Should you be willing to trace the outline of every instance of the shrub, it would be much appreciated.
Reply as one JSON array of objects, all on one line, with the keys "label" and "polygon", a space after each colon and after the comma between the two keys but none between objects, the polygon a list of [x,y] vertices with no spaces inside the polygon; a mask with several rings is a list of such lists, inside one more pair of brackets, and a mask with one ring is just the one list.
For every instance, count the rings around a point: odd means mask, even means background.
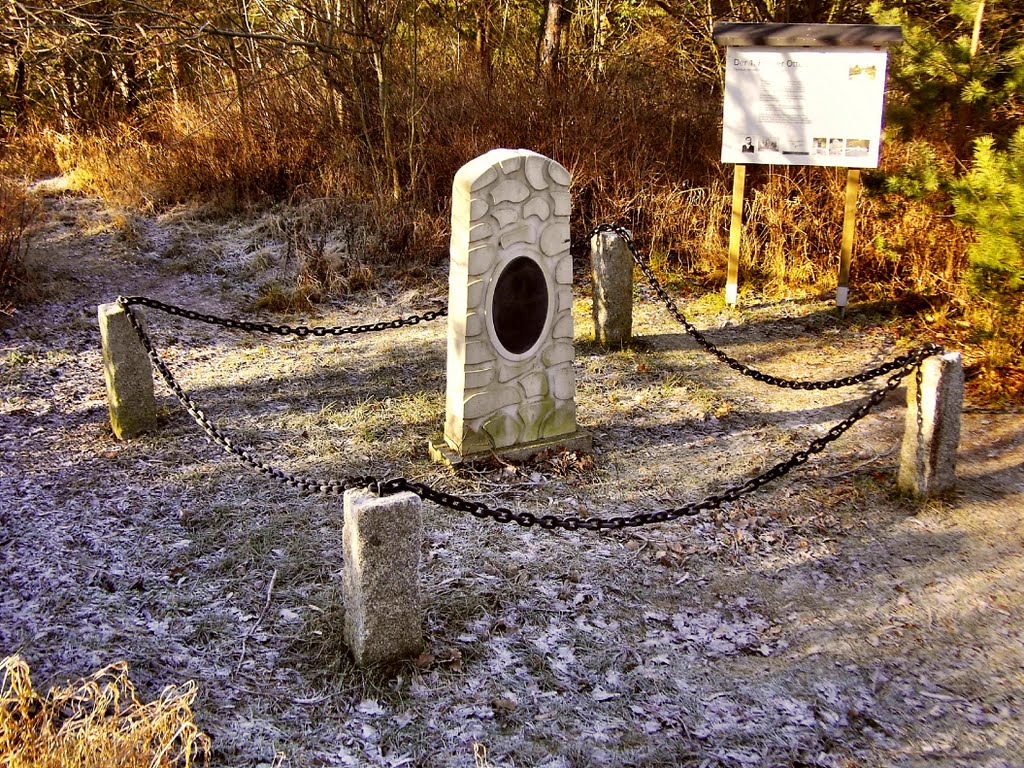
[{"label": "shrub", "polygon": [[971,290],[990,307],[988,332],[1003,348],[1001,356],[1008,362],[1024,350],[1024,209],[1024,127],[1015,132],[1005,152],[998,150],[992,137],[983,137],[976,140],[973,165],[969,173],[951,184],[951,192],[957,219],[975,230],[976,240],[968,249],[970,265],[968,275]]},{"label": "shrub", "polygon": [[0,314],[12,314],[18,300],[26,296],[28,284],[23,260],[29,244],[29,231],[36,215],[36,207],[25,191],[22,185],[4,177],[0,177]]},{"label": "shrub", "polygon": [[969,249],[971,283],[980,294],[991,296],[1018,293],[1024,286],[1024,128],[1019,128],[1012,138],[1006,151],[997,151],[993,137],[981,137],[975,142],[974,162],[971,171],[951,186],[957,218],[974,229],[978,236]]}]

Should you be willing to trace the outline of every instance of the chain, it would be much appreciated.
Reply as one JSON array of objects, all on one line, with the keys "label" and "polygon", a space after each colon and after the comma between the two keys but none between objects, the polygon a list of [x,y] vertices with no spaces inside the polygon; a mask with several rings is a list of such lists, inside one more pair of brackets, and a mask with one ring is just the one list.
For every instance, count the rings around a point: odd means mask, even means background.
[{"label": "chain", "polygon": [[187,319],[237,330],[286,336],[293,335],[300,338],[334,336],[372,332],[409,326],[447,316],[448,312],[447,307],[404,318],[345,327],[303,326],[276,325],[265,322],[255,322],[221,317],[183,308],[147,297],[146,296],[118,297],[117,303],[126,309],[132,306],[143,306]]},{"label": "chain", "polygon": [[824,435],[811,441],[807,446],[758,475],[699,501],[689,503],[680,507],[607,518],[582,518],[575,516],[536,515],[526,511],[516,513],[502,506],[497,508],[439,491],[421,483],[398,478],[379,483],[377,491],[383,495],[405,491],[412,492],[421,498],[459,512],[465,512],[481,519],[490,519],[499,523],[515,523],[523,527],[538,526],[548,530],[552,529],[600,531],[616,530],[673,521],[683,517],[693,517],[704,511],[719,509],[723,504],[733,502],[788,474],[791,470],[806,463],[812,455],[819,453],[862,419],[892,391],[898,387],[900,382],[931,353],[923,348],[908,356],[908,360],[888,379],[885,385],[874,391],[845,419],[834,426]]},{"label": "chain", "polygon": [[538,515],[525,511],[516,513],[504,507],[495,507],[438,490],[426,484],[401,477],[382,481],[370,476],[354,476],[326,483],[295,476],[264,462],[237,445],[214,424],[184,391],[164,362],[132,309],[133,304],[118,299],[154,366],[181,404],[209,437],[217,444],[262,474],[298,490],[337,496],[352,488],[368,488],[380,496],[410,491],[422,499],[452,510],[499,523],[515,523],[524,527],[538,526],[544,529],[607,531],[667,522],[719,508],[757,490],[803,464],[841,436],[879,404],[931,352],[923,347],[908,355],[907,359],[882,387],[876,390],[845,419],[787,459],[776,464],[764,472],[722,492],[677,508],[606,518],[546,515]]},{"label": "chain", "polygon": [[913,359],[921,360],[928,356],[941,353],[944,349],[939,345],[930,342],[904,355],[899,356],[874,368],[852,375],[830,380],[816,381],[797,381],[768,374],[751,367],[725,353],[704,336],[685,316],[660,283],[650,266],[640,254],[631,233],[622,226],[607,223],[596,226],[587,237],[588,242],[595,234],[611,232],[623,239],[647,281],[676,320],[699,345],[730,368],[757,381],[781,388],[797,390],[822,390],[837,389],[865,383],[878,377],[903,368]]},{"label": "chain", "polygon": [[180,403],[209,437],[225,451],[234,455],[262,474],[290,487],[309,492],[317,492],[329,495],[339,495],[352,488],[374,487],[378,481],[372,477],[349,477],[329,483],[321,483],[292,475],[262,461],[243,448],[239,447],[217,427],[184,391],[158,353],[154,345],[133,311],[132,306],[143,302],[129,302],[119,298],[118,302],[124,309],[128,319],[154,366]]}]

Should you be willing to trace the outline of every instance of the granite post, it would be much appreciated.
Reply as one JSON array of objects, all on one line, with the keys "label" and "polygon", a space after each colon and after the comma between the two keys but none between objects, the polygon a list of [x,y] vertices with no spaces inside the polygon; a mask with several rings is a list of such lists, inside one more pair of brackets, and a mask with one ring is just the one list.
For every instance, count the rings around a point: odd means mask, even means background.
[{"label": "granite post", "polygon": [[955,486],[955,474],[964,392],[964,377],[961,353],[948,352],[941,355],[931,356],[922,361],[920,373],[915,372],[907,377],[907,413],[898,478],[898,486],[901,492],[917,498],[925,498],[941,494]]},{"label": "granite post", "polygon": [[115,302],[98,306],[98,315],[111,425],[117,439],[129,439],[156,427],[156,412],[151,364],[147,354],[128,318],[125,309]]},{"label": "granite post", "polygon": [[622,237],[613,232],[602,232],[595,235],[591,241],[593,314],[595,341],[605,347],[621,347],[631,339],[632,323],[633,260],[627,244]]},{"label": "granite post", "polygon": [[419,577],[420,555],[423,536],[420,497],[408,492],[381,497],[361,488],[345,492],[343,537],[344,565],[343,592],[345,608],[344,636],[357,665],[362,666],[416,656],[423,648],[422,613]]}]

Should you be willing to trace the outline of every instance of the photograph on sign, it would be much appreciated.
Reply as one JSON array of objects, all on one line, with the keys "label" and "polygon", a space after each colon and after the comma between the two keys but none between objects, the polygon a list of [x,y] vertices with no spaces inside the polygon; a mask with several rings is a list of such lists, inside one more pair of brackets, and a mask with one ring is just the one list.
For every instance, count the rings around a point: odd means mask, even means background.
[{"label": "photograph on sign", "polygon": [[874,169],[878,163],[887,52],[873,48],[814,49],[770,47],[728,47],[727,52],[721,161],[726,163],[811,165]]}]

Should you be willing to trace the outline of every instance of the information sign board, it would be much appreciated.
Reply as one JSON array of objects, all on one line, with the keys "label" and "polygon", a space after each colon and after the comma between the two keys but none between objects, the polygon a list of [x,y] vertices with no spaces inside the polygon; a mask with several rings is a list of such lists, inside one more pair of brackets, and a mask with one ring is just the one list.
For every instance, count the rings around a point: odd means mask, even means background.
[{"label": "information sign board", "polygon": [[885,48],[868,47],[824,48],[728,46],[727,53],[721,162],[741,164],[777,164],[875,168],[878,164],[887,56]]}]

